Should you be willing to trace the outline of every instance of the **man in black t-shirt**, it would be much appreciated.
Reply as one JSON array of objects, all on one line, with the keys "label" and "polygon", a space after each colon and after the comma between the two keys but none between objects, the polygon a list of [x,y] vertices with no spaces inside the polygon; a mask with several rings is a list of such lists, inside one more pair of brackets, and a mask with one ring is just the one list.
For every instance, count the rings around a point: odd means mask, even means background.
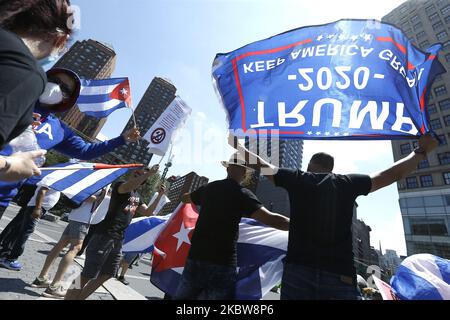
[{"label": "man in black t-shirt", "polygon": [[[407,157],[397,162],[389,169],[369,176],[357,174],[342,175],[333,173],[334,159],[326,153],[314,154],[306,171],[277,168],[240,145],[237,146],[238,153],[249,162],[251,167],[257,169],[265,168],[264,173],[274,184],[287,190],[290,199],[291,221],[289,232],[288,250],[283,273],[281,299],[295,300],[300,299],[357,299],[356,280],[356,273],[353,262],[352,243],[352,218],[355,201],[358,196],[368,194],[399,180],[416,169],[419,162],[426,158],[426,154],[437,146],[437,141],[427,134],[419,138],[419,147]],[[229,142],[234,146],[234,138]]]},{"label": "man in black t-shirt", "polygon": [[227,179],[215,181],[199,188],[191,194],[185,194],[181,200],[186,203],[192,203],[201,207],[195,230],[192,237],[188,260],[185,265],[183,273],[175,298],[180,299],[195,299],[210,300],[233,299],[235,295],[235,289],[237,278],[237,254],[236,250],[239,231],[239,224],[242,217],[250,217],[272,227],[287,231],[289,227],[289,218],[267,211],[252,192],[240,185],[245,176],[247,168],[244,163],[233,157],[231,162],[221,162],[227,169]]},{"label": "man in black t-shirt", "polygon": [[84,267],[80,277],[74,281],[76,288],[68,290],[65,299],[68,300],[84,300],[106,281],[116,275],[122,256],[121,251],[125,230],[128,226],[136,213],[146,216],[152,215],[157,205],[158,201],[154,201],[149,207],[143,203],[136,191],[147,179],[155,174],[160,166],[156,165],[150,169],[142,170],[137,170],[125,181],[116,182],[112,188],[110,204],[106,215],[103,221],[97,225],[95,234],[94,234],[86,251],[86,259]]}]

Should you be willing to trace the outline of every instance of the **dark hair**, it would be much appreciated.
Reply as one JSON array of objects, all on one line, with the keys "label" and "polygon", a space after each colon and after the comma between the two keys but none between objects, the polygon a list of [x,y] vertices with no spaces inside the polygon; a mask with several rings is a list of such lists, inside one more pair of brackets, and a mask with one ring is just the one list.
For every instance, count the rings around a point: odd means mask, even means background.
[{"label": "dark hair", "polygon": [[70,26],[71,19],[73,19],[73,14],[69,11],[70,0],[0,0],[0,26],[5,29],[9,30],[16,33],[20,32],[40,36],[52,36],[62,32],[63,34],[68,35],[72,34],[72,30]]},{"label": "dark hair", "polygon": [[326,153],[322,152],[320,152],[313,155],[310,161],[310,163],[313,163],[331,172],[333,170],[334,166],[334,158],[330,155]]}]

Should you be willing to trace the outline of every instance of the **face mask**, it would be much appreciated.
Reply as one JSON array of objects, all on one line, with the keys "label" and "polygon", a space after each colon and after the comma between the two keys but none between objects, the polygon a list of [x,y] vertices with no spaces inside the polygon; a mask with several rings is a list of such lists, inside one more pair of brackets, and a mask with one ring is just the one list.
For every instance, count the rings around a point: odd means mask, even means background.
[{"label": "face mask", "polygon": [[43,94],[40,96],[39,101],[43,104],[52,105],[56,104],[61,103],[63,99],[63,95],[60,86],[54,83],[48,82],[45,87]]}]

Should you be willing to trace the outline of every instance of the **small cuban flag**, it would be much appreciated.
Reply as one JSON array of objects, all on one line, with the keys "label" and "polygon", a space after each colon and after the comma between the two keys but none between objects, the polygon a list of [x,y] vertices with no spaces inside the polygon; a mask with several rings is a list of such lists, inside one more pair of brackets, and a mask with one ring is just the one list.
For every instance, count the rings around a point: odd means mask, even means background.
[{"label": "small cuban flag", "polygon": [[106,117],[116,110],[122,108],[132,106],[129,79],[125,77],[126,78],[118,78],[95,80],[81,79],[81,88],[79,97],[77,103],[80,111],[90,116],[98,118],[102,118]]}]

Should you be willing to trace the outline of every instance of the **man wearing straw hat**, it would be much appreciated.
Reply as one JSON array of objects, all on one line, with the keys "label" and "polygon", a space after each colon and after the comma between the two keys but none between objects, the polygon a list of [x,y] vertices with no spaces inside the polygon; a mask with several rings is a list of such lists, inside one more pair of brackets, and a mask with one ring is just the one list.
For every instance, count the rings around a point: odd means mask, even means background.
[{"label": "man wearing straw hat", "polygon": [[229,161],[222,161],[222,165],[227,169],[227,178],[213,182],[201,187],[192,193],[183,195],[182,199],[183,203],[192,203],[201,207],[195,230],[192,237],[190,251],[175,298],[180,299],[203,299],[208,300],[233,299],[235,295],[235,289],[237,278],[237,244],[240,222],[242,217],[250,217],[272,227],[283,230],[289,230],[289,219],[281,215],[268,211],[251,191],[240,185],[244,179],[248,168],[246,162],[237,158],[235,153]]}]

